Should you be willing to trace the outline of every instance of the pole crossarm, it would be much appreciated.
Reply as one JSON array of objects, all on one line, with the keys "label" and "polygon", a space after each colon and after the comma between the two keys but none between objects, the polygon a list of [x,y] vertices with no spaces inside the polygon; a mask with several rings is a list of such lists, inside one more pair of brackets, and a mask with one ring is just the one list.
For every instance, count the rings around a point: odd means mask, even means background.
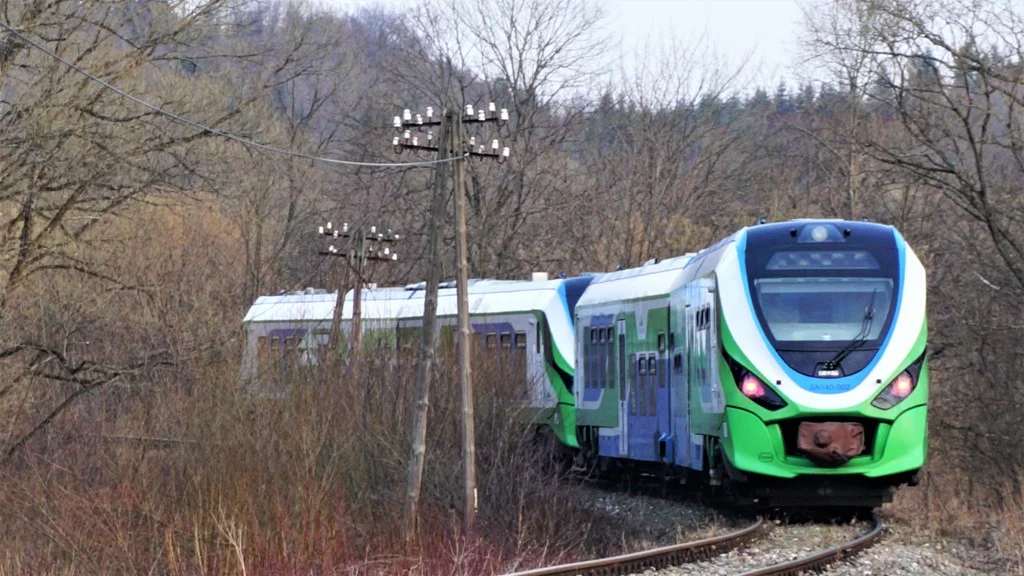
[{"label": "pole crossarm", "polygon": [[[420,136],[412,132],[426,127],[441,126],[441,120],[433,120],[433,107],[427,107],[427,121],[418,113],[414,117],[409,109],[405,109],[402,116],[394,116],[393,127],[403,135],[393,137],[392,144],[395,153],[399,155],[405,150],[429,152],[439,152],[440,148],[433,145],[434,139],[433,131],[427,130],[425,144],[420,144]],[[492,140],[490,148],[492,152],[486,152],[487,148],[484,144],[476,144],[476,137],[470,137],[468,146],[463,144],[453,145],[452,156],[459,156],[455,151],[460,151],[463,157],[490,158],[502,163],[510,157],[510,147],[502,147],[497,139]],[[504,107],[499,111],[492,101],[488,106],[489,114],[482,109],[475,112],[473,105],[465,105],[464,116],[458,118],[461,126],[487,124],[503,125],[509,118],[508,110]],[[453,120],[456,114],[452,114]]]},{"label": "pole crossarm", "polygon": [[[353,359],[357,357],[361,331],[361,300],[363,283],[367,282],[364,272],[365,264],[370,261],[396,262],[399,255],[390,248],[392,244],[399,241],[401,237],[390,229],[370,225],[368,233],[363,227],[350,228],[347,222],[342,224],[341,230],[334,228],[331,222],[327,222],[326,226],[320,226],[317,231],[317,235],[335,240],[345,240],[347,245],[339,249],[332,242],[326,250],[319,250],[318,254],[322,256],[346,258],[346,275],[354,276],[353,288],[354,294],[353,306],[351,350]],[[331,347],[336,346],[339,340],[342,311],[346,286],[339,286],[334,315],[332,320]]]}]

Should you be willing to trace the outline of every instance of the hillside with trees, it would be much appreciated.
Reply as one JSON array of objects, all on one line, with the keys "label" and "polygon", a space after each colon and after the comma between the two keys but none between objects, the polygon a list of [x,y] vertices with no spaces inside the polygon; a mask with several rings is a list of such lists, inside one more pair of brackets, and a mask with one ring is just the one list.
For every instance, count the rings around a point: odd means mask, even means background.
[{"label": "hillside with trees", "polygon": [[[311,286],[337,288],[341,264],[320,257],[316,228],[327,220],[386,224],[403,235],[399,265],[369,269],[372,282],[389,285],[423,280],[433,170],[348,165],[318,159],[387,164],[429,159],[394,153],[391,118],[403,109],[497,102],[511,113],[499,136],[513,150],[507,163],[472,162],[469,169],[469,260],[472,278],[528,278],[532,271],[571,275],[631,266],[700,249],[758,218],[837,217],[891,223],[906,237],[927,267],[932,389],[930,464],[922,485],[901,494],[891,511],[926,529],[1006,551],[1024,571],[1024,426],[1024,216],[1024,12],[1010,0],[827,0],[805,14],[800,59],[818,78],[800,85],[749,86],[742,70],[725,68],[708,47],[681,43],[628,72],[608,73],[600,56],[609,49],[599,5],[583,0],[436,0],[404,15],[373,8],[345,14],[286,0],[7,0],[0,10],[0,152],[0,505],[3,572],[320,573],[379,562],[403,571],[456,565],[489,571],[526,557],[570,557],[591,522],[587,508],[562,497],[525,442],[509,420],[501,389],[479,391],[481,523],[477,542],[458,542],[460,488],[449,472],[458,461],[457,392],[440,380],[433,400],[421,540],[412,554],[400,535],[411,395],[402,384],[411,367],[367,365],[359,374],[330,374],[330,388],[304,387],[283,403],[255,401],[239,391],[240,320],[256,296]],[[443,228],[444,278],[455,277],[451,226]]]}]

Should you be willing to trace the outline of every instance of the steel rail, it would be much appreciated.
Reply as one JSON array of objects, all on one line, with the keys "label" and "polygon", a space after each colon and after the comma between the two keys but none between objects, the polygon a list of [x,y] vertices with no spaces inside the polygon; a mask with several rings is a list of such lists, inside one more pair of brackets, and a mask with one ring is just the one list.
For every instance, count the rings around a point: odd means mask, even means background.
[{"label": "steel rail", "polygon": [[622,555],[593,560],[560,565],[507,574],[506,576],[563,576],[574,575],[614,576],[639,572],[649,568],[658,569],[688,563],[707,558],[729,551],[753,536],[763,525],[763,519],[759,518],[755,523],[743,529],[719,536]]},{"label": "steel rail", "polygon": [[855,555],[873,545],[878,539],[884,526],[877,514],[873,518],[872,530],[852,541],[806,556],[797,559],[742,573],[740,576],[792,576],[826,568],[830,565]]}]

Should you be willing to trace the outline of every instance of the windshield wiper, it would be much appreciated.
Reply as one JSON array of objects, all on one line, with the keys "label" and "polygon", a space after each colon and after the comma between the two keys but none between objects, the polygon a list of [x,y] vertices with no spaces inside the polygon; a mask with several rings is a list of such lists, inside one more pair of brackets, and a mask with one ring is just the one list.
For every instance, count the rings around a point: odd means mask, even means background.
[{"label": "windshield wiper", "polygon": [[825,363],[825,369],[831,370],[835,370],[844,359],[851,353],[855,351],[867,341],[874,319],[874,315],[875,309],[874,305],[877,289],[873,289],[871,299],[863,317],[861,329],[850,343],[836,354],[837,355]]}]

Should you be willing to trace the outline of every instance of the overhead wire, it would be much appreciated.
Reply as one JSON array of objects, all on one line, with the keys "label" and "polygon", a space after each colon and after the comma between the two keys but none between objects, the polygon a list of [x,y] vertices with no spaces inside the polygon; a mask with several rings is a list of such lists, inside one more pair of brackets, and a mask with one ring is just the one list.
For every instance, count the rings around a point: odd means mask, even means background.
[{"label": "overhead wire", "polygon": [[408,168],[432,166],[461,160],[469,156],[468,154],[442,159],[401,163],[380,163],[355,161],[312,155],[276,147],[210,127],[166,110],[131,94],[103,80],[34,41],[1,20],[0,27],[29,45],[106,89],[110,90],[125,98],[174,121],[197,129],[210,134],[238,142],[244,145],[270,152],[328,164],[364,167],[393,168]]}]

